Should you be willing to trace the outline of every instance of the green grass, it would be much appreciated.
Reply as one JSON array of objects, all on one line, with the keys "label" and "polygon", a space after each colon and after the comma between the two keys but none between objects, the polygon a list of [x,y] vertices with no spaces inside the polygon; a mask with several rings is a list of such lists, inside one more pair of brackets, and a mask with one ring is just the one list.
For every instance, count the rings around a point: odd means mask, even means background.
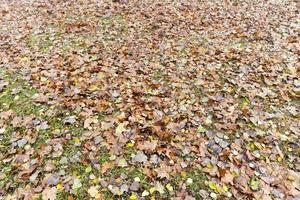
[{"label": "green grass", "polygon": [[193,191],[196,192],[200,190],[200,189],[204,189],[206,188],[205,181],[207,181],[207,177],[204,173],[199,170],[193,170],[187,173],[187,178],[192,178],[193,180],[193,184],[189,185],[188,188]]},{"label": "green grass", "polygon": [[158,70],[154,72],[151,79],[156,80],[162,80],[166,78],[166,75],[164,71],[162,70]]},{"label": "green grass", "polygon": [[[207,185],[206,184],[207,180],[208,182],[208,177],[199,169],[197,169],[193,168],[195,169],[190,169],[182,174],[180,175],[175,176],[173,181],[171,183],[176,186],[183,182],[186,182],[187,179],[190,178],[194,181],[192,182],[194,183],[187,185],[187,190],[190,191],[197,200],[199,200],[203,198],[197,193],[202,189],[209,190]],[[176,192],[176,187],[175,190]]]},{"label": "green grass", "polygon": [[78,50],[85,52],[89,51],[90,49],[88,45],[87,44],[86,45],[85,38],[81,37],[76,37],[76,39],[72,38],[65,39],[61,41],[59,41],[60,43],[60,52],[64,55],[68,54],[69,53],[73,50],[75,49]]},{"label": "green grass", "polygon": [[[54,138],[53,131],[57,129],[61,130],[66,128],[61,119],[69,111],[59,108],[61,110],[56,114],[59,115],[50,117],[43,115],[43,111],[49,109],[48,105],[37,104],[32,101],[32,97],[37,91],[29,85],[17,75],[11,74],[1,69],[0,73],[9,84],[0,95],[0,112],[11,110],[15,116],[23,116],[34,115],[36,119],[48,122],[49,128],[45,130],[39,130],[37,139],[33,145],[33,147],[37,152],[39,149],[41,144],[45,144],[48,139]],[[1,155],[5,155],[11,148],[12,132],[17,131],[22,134],[26,134],[27,129],[23,127],[14,128],[10,123],[10,119],[6,121],[8,122],[5,126],[5,131],[2,135],[0,142],[1,150]],[[6,177],[0,181],[0,188],[2,188],[9,183],[11,192],[22,184],[14,180],[14,177],[16,172],[10,162],[0,162],[0,172],[5,173]],[[70,157],[79,151],[80,149],[72,144],[64,145],[64,156]],[[75,124],[66,127],[73,136],[80,136],[84,129]],[[83,174],[85,171],[85,166],[79,163],[71,165],[71,169],[78,174]],[[79,191],[77,196],[79,200],[81,194],[85,195],[81,199],[86,199],[87,192]],[[89,181],[88,179],[82,184],[87,184],[82,188],[87,188]],[[17,88],[18,92],[14,95],[13,91]],[[46,156],[45,161],[50,160]]]},{"label": "green grass", "polygon": [[98,159],[100,164],[102,164],[108,161],[109,161],[110,154],[109,156],[108,152],[109,151],[103,148],[101,148],[99,158]]},{"label": "green grass", "polygon": [[30,48],[38,50],[45,53],[49,52],[50,50],[54,45],[54,41],[59,39],[61,36],[62,35],[58,32],[53,34],[47,33],[37,34],[31,33],[27,38],[27,44]]},{"label": "green grass", "polygon": [[[148,190],[154,186],[150,184],[151,180],[143,173],[143,169],[135,166],[121,167],[116,166],[110,169],[104,174],[99,170],[92,167],[92,171],[87,173],[86,169],[89,164],[82,157],[76,162],[69,162],[62,166],[59,162],[62,156],[70,159],[78,152],[82,150],[82,146],[75,146],[73,138],[79,138],[85,130],[82,126],[83,120],[77,117],[76,123],[69,125],[63,124],[63,119],[67,116],[78,114],[74,111],[71,111],[65,108],[61,107],[50,106],[46,104],[40,104],[33,102],[32,97],[38,91],[25,82],[19,75],[14,75],[0,69],[0,73],[9,84],[0,95],[0,111],[13,110],[13,116],[24,116],[33,115],[37,119],[43,121],[47,121],[49,127],[45,130],[37,130],[33,128],[37,133],[36,141],[31,145],[35,150],[35,152],[39,152],[42,144],[47,144],[47,140],[59,137],[63,137],[67,134],[71,134],[72,138],[63,144],[63,153],[61,157],[54,158],[49,154],[42,159],[41,168],[46,162],[51,162],[55,165],[56,169],[65,169],[68,174],[74,176],[80,176],[82,187],[77,190],[74,194],[70,194],[64,190],[60,190],[57,195],[57,199],[62,200],[72,196],[76,199],[81,200],[88,199],[89,195],[87,189],[94,184],[88,175],[93,174],[98,178],[101,177],[108,181],[113,178],[119,178],[122,173],[128,175],[128,180],[123,183],[130,185],[136,177],[140,179],[140,191]],[[0,172],[6,175],[5,179],[0,180],[0,189],[10,183],[10,188],[7,192],[12,193],[17,188],[29,184],[29,180],[22,183],[15,180],[18,171],[14,168],[13,162],[4,163],[0,161]],[[179,176],[169,181],[176,188],[177,182],[185,182],[187,178],[193,178],[193,184],[188,186],[188,190],[196,195],[198,190],[206,187],[205,182],[208,178],[199,170],[190,170],[185,177]],[[5,126],[5,131],[0,141],[1,152],[4,156],[11,148],[12,132],[17,131],[22,134],[26,135],[27,127],[14,128],[9,122]],[[98,151],[98,163],[101,165],[109,161],[111,155],[106,147],[102,146]],[[104,199],[127,198],[130,193],[125,193],[121,196],[114,196],[107,188],[100,188],[100,192],[104,197]],[[130,161],[130,155],[136,153],[136,149],[125,145],[124,150],[124,154]],[[157,191],[154,195],[158,198],[168,198],[169,192],[167,192],[161,196]],[[53,116],[48,116],[43,113],[47,110],[51,110],[55,111]],[[105,119],[105,113],[98,113],[97,115],[100,120]],[[159,78],[165,78],[163,74],[159,72],[155,75]],[[18,87],[18,92],[14,95],[13,90]],[[59,130],[61,135],[56,135],[55,131]],[[164,186],[168,180],[161,180]]]},{"label": "green grass", "polygon": [[245,107],[243,106],[247,106],[251,103],[250,100],[246,97],[240,97],[239,100],[239,104],[240,108]]},{"label": "green grass", "polygon": [[201,87],[195,85],[194,87],[193,85],[193,90],[194,94],[198,97],[202,97],[206,95],[204,94]]},{"label": "green grass", "polygon": [[11,137],[11,135],[14,130],[14,128],[10,125],[8,126],[7,126],[5,131],[2,136],[0,142],[0,153],[4,155],[5,154],[8,152],[11,147],[11,141],[10,143]]}]

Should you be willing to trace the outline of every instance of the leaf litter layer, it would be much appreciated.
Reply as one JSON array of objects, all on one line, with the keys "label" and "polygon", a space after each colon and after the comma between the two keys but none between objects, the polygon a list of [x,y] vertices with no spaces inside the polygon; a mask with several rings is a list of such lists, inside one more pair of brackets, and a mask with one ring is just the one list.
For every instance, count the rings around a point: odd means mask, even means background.
[{"label": "leaf litter layer", "polygon": [[115,198],[132,199],[296,199],[300,198],[300,149],[299,145],[300,127],[300,89],[299,36],[300,30],[299,5],[294,1],[125,1],[7,1],[1,0],[0,34],[1,42],[0,61],[0,196],[9,199],[111,199]]}]

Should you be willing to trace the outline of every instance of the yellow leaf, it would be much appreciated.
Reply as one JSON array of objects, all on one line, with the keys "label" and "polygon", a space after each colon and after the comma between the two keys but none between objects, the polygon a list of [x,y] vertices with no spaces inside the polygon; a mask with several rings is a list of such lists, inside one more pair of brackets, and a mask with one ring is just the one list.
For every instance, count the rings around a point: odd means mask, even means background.
[{"label": "yellow leaf", "polygon": [[154,140],[153,136],[148,136],[148,137],[152,142]]},{"label": "yellow leaf", "polygon": [[23,63],[29,61],[29,58],[27,57],[22,57],[19,61],[19,63]]},{"label": "yellow leaf", "polygon": [[151,194],[155,192],[156,191],[155,187],[153,187],[149,189],[149,191]]},{"label": "yellow leaf", "polygon": [[209,163],[207,166],[208,169],[212,169],[214,166],[213,165]]},{"label": "yellow leaf", "polygon": [[223,191],[227,192],[228,191],[228,187],[225,185],[223,185]]},{"label": "yellow leaf", "polygon": [[98,178],[97,180],[96,178],[91,181],[95,184],[99,183],[98,182]]},{"label": "yellow leaf", "polygon": [[209,185],[210,189],[215,190],[217,189],[217,184],[213,182],[210,182]]},{"label": "yellow leaf", "polygon": [[295,177],[294,177],[290,175],[288,176],[288,180],[293,181],[295,181]]},{"label": "yellow leaf", "polygon": [[134,143],[130,142],[126,145],[129,147],[133,147],[134,145]]},{"label": "yellow leaf", "polygon": [[62,189],[63,187],[61,183],[58,183],[60,184],[56,184],[58,185],[56,186],[58,190]]},{"label": "yellow leaf", "polygon": [[105,78],[105,74],[103,72],[99,72],[97,75],[97,77],[99,80],[103,80]]},{"label": "yellow leaf", "polygon": [[166,116],[164,117],[163,118],[163,122],[167,124],[169,123],[171,119],[169,118],[171,117]]},{"label": "yellow leaf", "polygon": [[122,191],[121,190],[117,190],[117,195],[120,196],[122,195]]},{"label": "yellow leaf", "polygon": [[132,194],[130,197],[130,200],[136,200],[137,199],[136,195]]},{"label": "yellow leaf", "polygon": [[89,88],[90,92],[91,90],[92,92],[97,90],[99,88],[95,85],[91,85]]},{"label": "yellow leaf", "polygon": [[167,184],[166,187],[168,191],[172,192],[173,190],[173,186],[172,188],[171,184]]},{"label": "yellow leaf", "polygon": [[78,81],[80,80],[76,78],[74,81],[75,86],[78,86],[80,81]]},{"label": "yellow leaf", "polygon": [[221,193],[223,193],[224,192],[223,187],[222,187],[218,185],[215,186],[217,186],[216,191],[216,192]]},{"label": "yellow leaf", "polygon": [[92,167],[90,166],[88,166],[85,170],[86,173],[88,173],[92,171]]},{"label": "yellow leaf", "polygon": [[76,143],[80,143],[80,138],[76,137],[72,140]]}]

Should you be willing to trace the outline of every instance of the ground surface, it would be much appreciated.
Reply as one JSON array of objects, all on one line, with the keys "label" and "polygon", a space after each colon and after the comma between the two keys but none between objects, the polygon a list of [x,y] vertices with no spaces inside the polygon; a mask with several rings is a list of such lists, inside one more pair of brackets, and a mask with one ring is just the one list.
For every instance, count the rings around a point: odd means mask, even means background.
[{"label": "ground surface", "polygon": [[0,192],[0,198],[11,199],[143,199],[296,199],[300,199],[300,148],[299,144],[300,130],[300,91],[299,36],[300,32],[299,5],[292,1],[175,1],[32,1],[1,1],[0,6]]}]

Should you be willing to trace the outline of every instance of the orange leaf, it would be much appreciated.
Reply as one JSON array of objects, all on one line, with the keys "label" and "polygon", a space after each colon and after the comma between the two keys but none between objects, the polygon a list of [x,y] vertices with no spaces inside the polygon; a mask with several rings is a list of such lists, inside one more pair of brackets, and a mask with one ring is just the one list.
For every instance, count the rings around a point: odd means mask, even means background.
[{"label": "orange leaf", "polygon": [[103,163],[101,172],[104,174],[106,171],[114,166],[114,163],[112,162],[107,162]]}]

